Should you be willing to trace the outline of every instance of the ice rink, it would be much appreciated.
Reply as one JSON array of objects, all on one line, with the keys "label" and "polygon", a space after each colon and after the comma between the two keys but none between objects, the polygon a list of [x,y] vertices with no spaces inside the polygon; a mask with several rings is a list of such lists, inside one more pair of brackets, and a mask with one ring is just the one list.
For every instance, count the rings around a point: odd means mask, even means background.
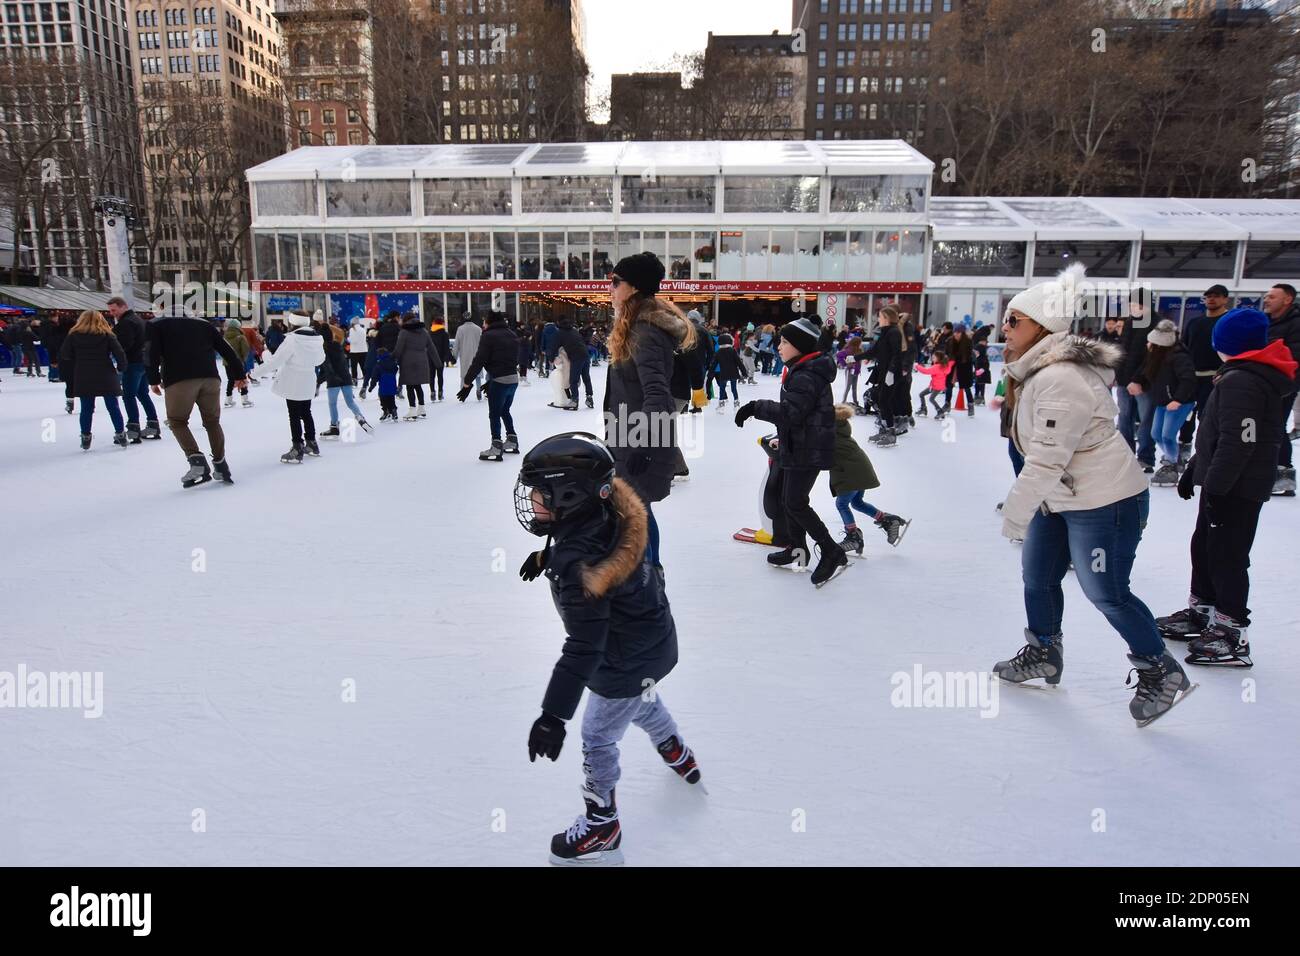
[{"label": "ice rink", "polygon": [[[101,404],[91,453],[79,451],[76,418],[63,413],[62,387],[4,372],[0,402],[4,601],[0,673],[102,672],[102,716],[71,708],[0,708],[0,863],[29,865],[546,864],[549,839],[582,809],[580,735],[574,722],[558,763],[529,764],[525,742],[563,638],[545,581],[522,583],[515,571],[538,542],[517,525],[511,499],[519,458],[496,464],[476,460],[488,441],[486,402],[455,403],[450,369],[447,396],[421,423],[378,424],[378,401],[363,403],[377,433],[323,444],[323,457],[290,467],[277,460],[290,444],[284,403],[265,385],[251,390],[256,406],[222,411],[235,485],[181,489],[185,460],[172,437],[118,450]],[[707,795],[677,779],[635,727],[625,740],[618,797],[629,865],[984,864],[1240,865],[1300,863],[1300,708],[1296,552],[1300,499],[1267,503],[1252,558],[1253,670],[1188,668],[1201,688],[1156,724],[1139,730],[1129,715],[1125,645],[1067,579],[1064,680],[1058,691],[1008,687],[974,706],[896,707],[915,675],[981,673],[1024,643],[1018,548],[1001,537],[995,508],[1013,479],[994,411],[931,422],[871,457],[884,484],[867,499],[915,521],[899,549],[867,526],[867,556],[824,589],[764,564],[766,549],[732,540],[736,528],[757,525],[763,422],[740,429],[710,407],[691,425],[692,479],[655,508],[682,659],[660,690],[699,759]],[[1156,488],[1133,588],[1159,615],[1183,606],[1195,506]],[[513,408],[522,447],[563,430],[600,430],[599,412],[548,409],[549,387],[520,388]],[[824,479],[814,502],[837,537],[840,526]],[[742,399],[776,396],[775,378],[741,390]],[[855,436],[869,449],[870,419],[855,418]],[[323,388],[314,410],[319,430],[329,425]],[[606,368],[592,370],[600,406]]]}]

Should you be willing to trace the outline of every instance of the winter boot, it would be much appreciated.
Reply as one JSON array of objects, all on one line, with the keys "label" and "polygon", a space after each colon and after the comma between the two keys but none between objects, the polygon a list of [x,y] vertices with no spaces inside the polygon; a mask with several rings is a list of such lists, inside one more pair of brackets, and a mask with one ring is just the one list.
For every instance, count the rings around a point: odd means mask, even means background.
[{"label": "winter boot", "polygon": [[74,403],[72,399],[65,399],[65,412],[69,414],[74,414]]},{"label": "winter boot", "polygon": [[1198,638],[1210,624],[1214,610],[1212,606],[1200,603],[1193,595],[1189,600],[1189,606],[1166,616],[1156,618],[1156,623],[1161,636],[1164,640],[1173,640],[1188,641]]},{"label": "winter boot", "polygon": [[1004,681],[1018,684],[1029,680],[1041,678],[1049,685],[1059,685],[1063,670],[1063,637],[1059,634],[1047,638],[1041,638],[1026,628],[1024,632],[1027,643],[1013,658],[995,663],[993,673]]},{"label": "winter boot", "polygon": [[807,570],[807,555],[801,550],[797,551],[793,548],[786,548],[782,550],[771,553],[767,556],[767,562],[774,567],[795,571]]},{"label": "winter boot", "polygon": [[141,430],[138,423],[128,423],[126,431],[129,444],[140,444],[142,441]]},{"label": "winter boot", "polygon": [[1296,493],[1296,473],[1294,467],[1284,467],[1277,468],[1277,475],[1271,493],[1276,496],[1294,497]]},{"label": "winter boot", "polygon": [[[1149,656],[1127,655],[1134,667],[1129,676],[1137,675],[1135,694],[1129,709],[1139,727],[1145,726],[1160,717],[1174,706],[1196,686],[1191,683],[1181,666],[1172,655],[1166,651],[1160,656]],[[1131,681],[1126,679],[1126,686],[1130,686]]]},{"label": "winter boot", "polygon": [[233,484],[233,478],[226,460],[213,458],[212,463],[212,468],[216,478],[225,484]]},{"label": "winter boot", "polygon": [[550,859],[551,864],[566,866],[619,865],[625,862],[620,847],[621,831],[613,790],[607,801],[584,786],[582,792],[586,807],[585,815],[577,817],[574,823],[563,832],[552,836]]},{"label": "winter boot", "polygon": [[223,403],[223,407],[228,408],[233,408],[235,405],[235,400],[233,395],[229,395],[224,399]]},{"label": "winter boot", "polygon": [[340,432],[337,424],[331,424],[328,429],[320,433],[319,437],[322,439],[338,439],[340,436]]},{"label": "winter boot", "polygon": [[1215,611],[1212,622],[1201,634],[1190,641],[1188,647],[1189,653],[1184,660],[1188,663],[1195,664],[1246,667],[1253,667],[1248,640],[1248,627]]},{"label": "winter boot", "polygon": [[1182,468],[1174,462],[1164,461],[1151,477],[1150,482],[1152,486],[1161,487],[1171,487],[1177,485]]},{"label": "winter boot", "polygon": [[888,543],[896,548],[910,526],[911,521],[896,515],[882,512],[876,516],[875,523],[886,535]]},{"label": "winter boot", "polygon": [[162,438],[159,422],[155,420],[147,420],[146,425],[141,435],[142,439],[147,440],[159,440]]},{"label": "winter boot", "polygon": [[254,403],[248,395],[244,394],[245,395],[241,395],[241,407],[246,407],[244,408],[252,407]]},{"label": "winter boot", "polygon": [[81,435],[80,446],[83,451],[89,451],[91,446],[92,435],[88,433],[82,433]]},{"label": "winter boot", "polygon": [[818,563],[812,574],[811,581],[816,588],[821,588],[840,574],[849,564],[848,556],[843,549],[838,546],[834,546],[821,552]]},{"label": "winter boot", "polygon": [[503,442],[497,439],[493,439],[489,448],[479,453],[479,460],[488,461],[503,461]]},{"label": "winter boot", "polygon": [[202,454],[188,455],[189,469],[182,477],[183,488],[189,488],[209,481],[213,478],[206,459]]},{"label": "winter boot", "polygon": [[113,443],[116,446],[126,448],[129,443],[127,435],[125,432],[118,432],[114,434]]},{"label": "winter boot", "polygon": [[294,464],[301,464],[303,461],[303,444],[300,442],[294,442],[290,450],[280,457],[281,463]]},{"label": "winter boot", "polygon": [[864,550],[864,540],[860,529],[855,527],[850,529],[846,529],[845,536],[838,544],[841,549],[847,554],[857,557],[862,557]]},{"label": "winter boot", "polygon": [[303,444],[303,450],[306,455],[314,457],[320,457],[320,452],[319,445],[315,439],[306,439]]},{"label": "winter boot", "polygon": [[512,454],[519,454],[520,452],[517,435],[508,432],[503,443],[502,449],[505,453]]},{"label": "winter boot", "polygon": [[682,743],[678,736],[673,735],[660,744],[656,748],[664,761],[675,773],[692,785],[699,782],[701,775],[695,760],[693,751]]}]

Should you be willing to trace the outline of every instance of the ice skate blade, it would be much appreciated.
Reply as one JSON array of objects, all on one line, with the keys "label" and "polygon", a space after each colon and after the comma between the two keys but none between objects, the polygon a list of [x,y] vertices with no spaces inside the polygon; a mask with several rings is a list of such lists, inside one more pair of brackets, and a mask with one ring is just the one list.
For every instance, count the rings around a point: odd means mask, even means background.
[{"label": "ice skate blade", "polygon": [[815,585],[818,590],[830,583],[842,574],[850,565],[846,563],[846,564],[838,566],[826,580]]},{"label": "ice skate blade", "polygon": [[1138,728],[1145,727],[1166,715],[1179,704],[1196,689],[1199,687],[1199,683],[1194,683],[1189,686],[1178,693],[1167,710],[1148,719],[1136,721]]},{"label": "ice skate blade", "polygon": [[198,486],[212,481],[212,476],[191,481],[183,481],[182,484],[186,489]]},{"label": "ice skate blade", "polygon": [[1196,657],[1193,653],[1186,656],[1184,662],[1192,665],[1225,668],[1229,667],[1242,668],[1248,668],[1253,667],[1253,662],[1249,656],[1220,660]]},{"label": "ice skate blade", "polygon": [[892,542],[888,542],[894,547],[898,547],[901,543],[911,525],[912,520],[910,519],[901,524],[897,539]]},{"label": "ice skate blade", "polygon": [[[998,675],[999,680],[1003,686],[1009,686],[1029,689],[1041,692],[1046,691],[1063,691],[1059,683],[1047,683],[1045,678],[1030,678],[1025,681],[1013,681]],[[1032,681],[1041,681],[1044,683],[1029,683]]]},{"label": "ice skate blade", "polygon": [[548,854],[549,862],[553,865],[565,867],[595,867],[624,865],[625,861],[620,847],[606,851],[601,851],[583,858],[576,858],[568,859],[559,857],[554,854]]}]

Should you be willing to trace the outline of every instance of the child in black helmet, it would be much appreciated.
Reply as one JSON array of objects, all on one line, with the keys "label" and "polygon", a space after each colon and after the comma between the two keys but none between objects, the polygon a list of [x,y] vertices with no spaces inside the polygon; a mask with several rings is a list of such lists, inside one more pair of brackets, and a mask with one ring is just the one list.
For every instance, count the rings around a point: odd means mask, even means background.
[{"label": "child in black helmet", "polygon": [[692,751],[683,744],[675,723],[659,695],[657,685],[677,664],[677,636],[661,573],[647,560],[647,510],[635,490],[614,474],[614,459],[604,444],[588,433],[568,433],[546,439],[526,454],[515,489],[515,511],[522,526],[532,534],[548,537],[546,548],[530,555],[519,570],[523,580],[532,580],[544,572],[550,580],[553,598],[566,632],[565,643],[529,737],[529,757],[558,757],[565,735],[565,722],[573,717],[584,688],[590,691],[582,725],[586,814],[552,840],[550,862],[561,865],[608,865],[622,863],[621,833],[614,789],[620,775],[618,744],[631,723],[645,731],[665,762],[690,784],[701,779]]}]

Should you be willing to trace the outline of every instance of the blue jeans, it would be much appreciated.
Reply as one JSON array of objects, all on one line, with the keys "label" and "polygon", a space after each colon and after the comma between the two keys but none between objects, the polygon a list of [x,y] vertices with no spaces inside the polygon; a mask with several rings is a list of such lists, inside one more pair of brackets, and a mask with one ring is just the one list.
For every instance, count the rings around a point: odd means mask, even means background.
[{"label": "blue jeans", "polygon": [[1043,514],[1040,510],[1029,523],[1022,549],[1022,574],[1028,629],[1038,637],[1052,637],[1061,633],[1064,601],[1061,583],[1072,560],[1081,590],[1125,640],[1134,655],[1159,656],[1165,650],[1150,609],[1129,590],[1130,575],[1144,522],[1143,505],[1149,502],[1149,491],[1134,496],[1096,509]]},{"label": "blue jeans", "polygon": [[864,500],[862,490],[860,490],[839,495],[835,500],[836,507],[846,528],[857,525],[852,516],[851,508],[865,514],[874,519],[879,514],[878,509]]},{"label": "blue jeans", "polygon": [[583,764],[587,787],[607,799],[621,777],[618,745],[629,726],[634,724],[646,732],[652,745],[656,747],[678,733],[674,719],[663,703],[657,688],[646,701],[645,695],[627,698],[607,698],[589,690],[581,727]]},{"label": "blue jeans", "polygon": [[1167,461],[1176,463],[1179,458],[1178,438],[1179,430],[1195,409],[1195,403],[1184,403],[1175,411],[1169,411],[1165,405],[1156,406],[1153,411],[1151,431],[1153,441]]},{"label": "blue jeans", "polygon": [[517,383],[504,384],[489,380],[487,392],[489,420],[492,440],[499,441],[502,437],[502,423],[504,422],[506,434],[514,436],[515,430],[510,410],[518,386]]},{"label": "blue jeans", "polygon": [[1014,474],[1018,477],[1023,469],[1025,462],[1023,457],[1016,446],[1013,439],[1008,438],[1007,442],[1008,446],[1008,453],[1013,466]]},{"label": "blue jeans", "polygon": [[1131,449],[1135,449],[1139,462],[1148,465],[1154,465],[1155,445],[1151,434],[1153,414],[1153,401],[1150,395],[1144,392],[1137,396],[1129,395],[1126,388],[1120,386],[1118,403],[1119,415],[1118,429]]},{"label": "blue jeans", "polygon": [[[117,396],[113,395],[102,396],[116,434],[124,431],[124,424]],[[94,397],[82,397],[79,399],[80,405],[80,425],[82,434],[90,434],[94,410]]]},{"label": "blue jeans", "polygon": [[338,410],[338,397],[341,392],[346,405],[358,422],[365,421],[365,416],[353,397],[353,390],[351,385],[332,387],[327,387],[327,395],[331,427],[337,426],[339,421]]},{"label": "blue jeans", "polygon": [[132,363],[127,365],[122,375],[123,397],[127,414],[127,422],[132,425],[138,425],[140,420],[139,411],[142,404],[148,422],[159,421],[156,410],[150,396],[144,363]]}]

